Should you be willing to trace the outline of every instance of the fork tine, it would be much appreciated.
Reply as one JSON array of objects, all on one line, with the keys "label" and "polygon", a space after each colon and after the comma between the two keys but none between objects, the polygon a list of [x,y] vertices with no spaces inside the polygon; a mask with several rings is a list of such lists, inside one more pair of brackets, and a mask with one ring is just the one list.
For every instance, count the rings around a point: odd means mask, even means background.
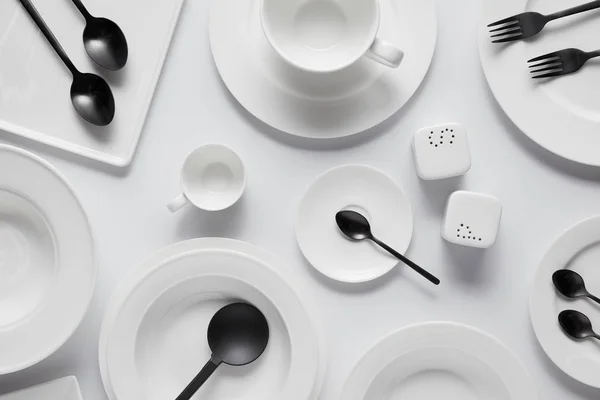
[{"label": "fork tine", "polygon": [[491,27],[503,24],[514,21],[517,21],[516,16],[513,16],[506,18],[492,23],[486,26]]},{"label": "fork tine", "polygon": [[562,63],[561,65],[553,66],[548,66],[535,70],[530,71],[531,74],[535,74],[540,73],[549,72],[557,70],[562,70]]},{"label": "fork tine", "polygon": [[563,71],[561,70],[559,71],[558,71],[541,75],[531,77],[534,79],[546,78],[559,76],[567,74]]},{"label": "fork tine", "polygon": [[515,20],[510,23],[504,25],[500,27],[493,29],[492,28],[489,32],[491,33],[503,30],[514,26],[515,25],[516,25],[520,22],[517,20]]},{"label": "fork tine", "polygon": [[498,39],[491,42],[493,43],[504,43],[519,40],[523,36],[522,32],[520,32],[516,33],[510,34],[510,36],[502,39]]},{"label": "fork tine", "polygon": [[562,65],[562,63],[560,59],[556,58],[550,60],[535,64],[529,66],[530,69],[553,64]]},{"label": "fork tine", "polygon": [[559,57],[559,56],[558,52],[551,52],[531,59],[527,61],[530,62],[541,61],[541,60],[553,57]]},{"label": "fork tine", "polygon": [[508,30],[506,30],[497,34],[491,35],[491,38],[499,37],[508,35],[514,33],[521,33],[521,28],[519,25]]}]

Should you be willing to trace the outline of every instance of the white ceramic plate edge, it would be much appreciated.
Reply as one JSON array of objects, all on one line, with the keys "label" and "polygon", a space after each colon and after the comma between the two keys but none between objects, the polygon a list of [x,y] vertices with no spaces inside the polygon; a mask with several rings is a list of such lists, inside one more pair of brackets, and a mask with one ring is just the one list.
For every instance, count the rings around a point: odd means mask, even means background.
[{"label": "white ceramic plate edge", "polygon": [[[29,391],[34,390],[41,390],[47,387],[50,387],[64,383],[66,384],[70,384],[76,389],[77,393],[77,399],[82,400],[80,387],[77,378],[74,376],[68,376],[66,377],[60,378],[47,382],[25,388],[12,392],[0,395],[0,400],[4,400],[6,398],[12,397],[15,395],[25,394]],[[59,400],[57,399],[44,399],[47,400]],[[71,400],[70,398],[65,400]]]},{"label": "white ceramic plate edge", "polygon": [[78,319],[79,322],[75,325],[73,330],[57,345],[49,347],[46,352],[35,359],[21,364],[10,369],[0,371],[0,375],[8,374],[23,370],[39,363],[52,355],[66,343],[73,335],[80,325],[88,311],[96,288],[98,274],[97,247],[96,242],[89,218],[84,208],[80,199],[72,186],[68,182],[66,178],[51,164],[39,156],[28,151],[9,145],[0,144],[0,152],[4,150],[22,155],[39,164],[50,171],[66,188],[77,202],[85,219],[92,244],[93,252],[93,263],[92,267],[93,271],[92,284],[89,297],[86,300],[87,305],[84,307],[82,315]]},{"label": "white ceramic plate edge", "polygon": [[[279,259],[264,250],[249,243],[232,239],[220,238],[198,238],[176,243],[161,249],[142,261],[138,266],[153,266],[160,260],[165,260],[175,256],[180,256],[201,250],[214,249],[236,253],[247,254],[273,266],[280,265]],[[106,366],[106,353],[115,316],[120,312],[120,305],[126,300],[133,287],[137,286],[144,277],[148,271],[140,270],[138,268],[129,273],[119,286],[108,305],[107,310],[102,322],[99,338],[99,363],[102,380],[107,396],[112,400],[118,400],[110,384],[110,378]],[[319,363],[317,379],[309,400],[317,400],[325,379],[327,363],[325,340],[321,329],[322,321],[319,314],[312,311],[318,309],[307,294],[305,288],[295,283],[293,288],[307,312],[312,317],[313,325],[313,330],[317,336],[319,351]],[[290,273],[281,274],[276,267],[271,270],[288,283],[294,276],[285,276]]]}]

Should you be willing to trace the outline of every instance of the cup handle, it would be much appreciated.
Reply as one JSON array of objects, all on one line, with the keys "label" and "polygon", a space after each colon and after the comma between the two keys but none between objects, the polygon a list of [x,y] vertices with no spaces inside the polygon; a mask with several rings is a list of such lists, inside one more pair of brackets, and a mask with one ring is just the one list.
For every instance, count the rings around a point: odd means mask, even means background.
[{"label": "cup handle", "polygon": [[176,212],[188,204],[188,200],[184,194],[181,194],[173,200],[167,205],[167,207],[172,213]]},{"label": "cup handle", "polygon": [[376,38],[372,45],[366,54],[367,57],[384,65],[391,68],[398,68],[402,61],[404,57],[404,52],[397,48],[393,45],[381,39]]}]

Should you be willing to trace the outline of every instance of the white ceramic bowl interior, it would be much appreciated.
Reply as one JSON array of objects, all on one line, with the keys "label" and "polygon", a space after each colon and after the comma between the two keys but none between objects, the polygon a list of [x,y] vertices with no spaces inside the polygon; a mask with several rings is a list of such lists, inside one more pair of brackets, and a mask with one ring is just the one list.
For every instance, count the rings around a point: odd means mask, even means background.
[{"label": "white ceramic bowl interior", "polygon": [[189,201],[199,208],[210,211],[222,210],[234,205],[241,197],[246,187],[246,176],[243,162],[235,152],[226,146],[217,144],[211,144],[196,149],[186,159],[182,173],[182,186]]},{"label": "white ceramic bowl interior", "polygon": [[35,205],[25,198],[12,192],[0,188],[0,329],[6,328],[28,317],[37,310],[47,293],[51,289],[57,266],[54,234],[45,218]]},{"label": "white ceramic bowl interior", "polygon": [[262,0],[261,18],[265,35],[272,46],[286,61],[300,69],[316,72],[330,72],[342,69],[352,64],[365,54],[372,44],[379,28],[380,17],[379,0]]}]

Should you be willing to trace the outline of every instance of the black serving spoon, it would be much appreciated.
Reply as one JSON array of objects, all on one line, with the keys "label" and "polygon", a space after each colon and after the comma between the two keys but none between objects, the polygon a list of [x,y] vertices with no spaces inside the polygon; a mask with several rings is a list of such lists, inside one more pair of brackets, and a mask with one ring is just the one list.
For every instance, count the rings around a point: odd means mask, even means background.
[{"label": "black serving spoon", "polygon": [[121,69],[126,65],[128,58],[128,44],[125,35],[119,26],[114,22],[108,19],[95,17],[90,14],[80,0],[72,0],[75,5],[86,20],[86,26],[83,33],[83,39],[85,48],[89,56],[99,65],[104,68],[111,70],[117,70]]},{"label": "black serving spoon", "polygon": [[563,269],[555,272],[552,277],[552,280],[557,290],[564,296],[568,298],[575,299],[585,297],[587,297],[600,305],[600,298],[592,295],[586,290],[584,279],[577,273],[571,270]]},{"label": "black serving spoon", "polygon": [[95,74],[81,73],[73,64],[62,47],[30,0],[20,0],[21,3],[38,26],[61,59],[73,75],[73,81],[71,87],[70,94],[72,103],[75,109],[80,116],[87,121],[95,125],[101,126],[105,126],[111,123],[114,117],[115,111],[115,101],[111,90],[105,80]]},{"label": "black serving spoon", "polygon": [[341,231],[349,238],[356,241],[371,240],[384,249],[396,257],[404,263],[420,274],[431,282],[436,285],[440,285],[440,280],[416,264],[406,257],[379,240],[372,234],[369,222],[363,215],[357,212],[347,210],[345,211],[341,211],[336,214],[336,222]]},{"label": "black serving spoon", "polygon": [[582,340],[590,338],[594,338],[600,340],[600,336],[594,332],[591,322],[588,317],[580,312],[572,310],[567,310],[560,313],[558,318],[560,326],[567,335],[573,339],[578,340]]},{"label": "black serving spoon", "polygon": [[267,320],[260,310],[248,303],[234,303],[221,308],[213,317],[208,327],[208,342],[213,355],[200,372],[175,400],[189,400],[201,387],[222,363],[234,366],[243,366],[253,362],[262,355],[267,346],[269,339],[269,328]]}]

